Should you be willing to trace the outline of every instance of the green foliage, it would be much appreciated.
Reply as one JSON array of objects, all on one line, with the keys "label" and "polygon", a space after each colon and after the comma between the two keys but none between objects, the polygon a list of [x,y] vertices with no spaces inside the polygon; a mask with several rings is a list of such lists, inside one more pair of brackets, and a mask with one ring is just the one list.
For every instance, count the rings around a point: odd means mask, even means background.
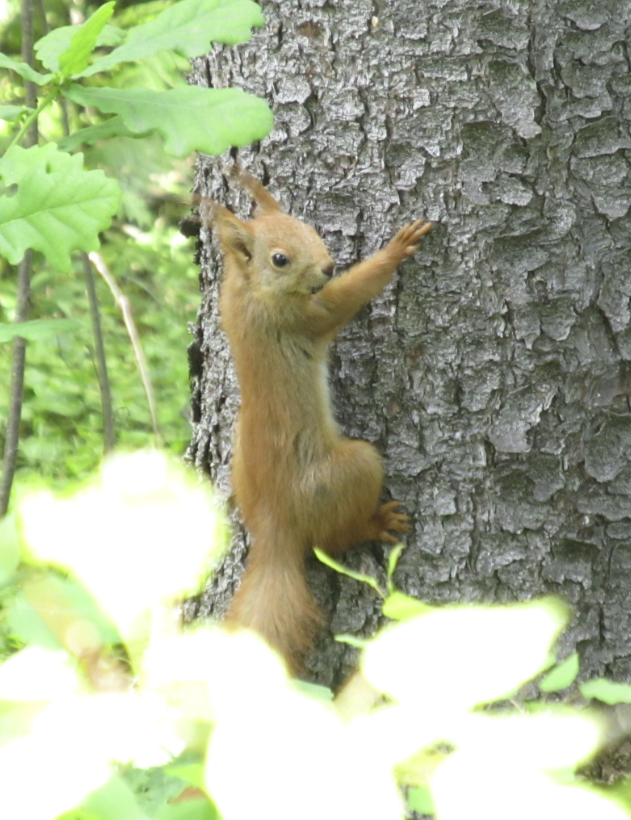
[{"label": "green foliage", "polygon": [[28,248],[41,251],[52,265],[62,272],[70,271],[70,254],[75,250],[93,251],[99,247],[98,233],[110,226],[112,215],[117,211],[120,200],[120,190],[115,181],[110,179],[101,171],[84,171],[82,154],[71,155],[57,150],[53,143],[42,147],[34,146],[26,150],[14,145],[0,161],[0,177],[7,186],[17,184],[17,195],[0,197],[0,251],[13,265],[19,262]]},{"label": "green foliage", "polygon": [[[103,448],[91,318],[85,301],[84,271],[73,250],[95,251],[103,239],[101,254],[128,300],[141,336],[157,398],[160,429],[170,448],[181,453],[190,435],[185,415],[189,388],[185,350],[189,342],[186,322],[194,320],[198,289],[191,248],[178,239],[176,226],[183,210],[171,207],[168,196],[188,196],[190,165],[169,159],[168,152],[182,157],[198,149],[213,154],[264,136],[272,126],[271,114],[265,103],[236,89],[212,90],[186,86],[181,75],[189,66],[184,58],[204,54],[212,42],[235,43],[250,39],[252,27],[264,23],[259,6],[250,0],[185,0],[130,6],[114,17],[114,2],[102,4],[82,25],[60,26],[39,39],[34,49],[45,70],[35,71],[13,54],[0,54],[0,66],[10,71],[0,82],[7,104],[0,109],[5,122],[5,154],[0,163],[0,254],[15,265],[28,247],[35,250],[30,322],[12,328],[16,293],[11,269],[0,266],[0,343],[18,335],[29,340],[18,469],[22,480],[40,476],[70,479],[96,467]],[[113,397],[117,440],[124,446],[144,444],[151,429],[146,399],[127,335],[109,290],[97,283]],[[20,77],[42,85],[37,111],[24,107]],[[35,118],[46,144],[25,149],[18,145]],[[10,366],[8,345],[0,347],[0,381],[8,383]],[[60,23],[61,1],[47,8],[48,18]],[[9,397],[0,392],[0,435]],[[60,100],[71,131],[62,126]],[[84,154],[69,154],[84,144]]]},{"label": "green foliage", "polygon": [[8,324],[0,323],[0,342],[6,342],[12,340],[16,335],[32,341],[54,336],[59,333],[67,332],[77,328],[77,323],[71,320],[54,319],[52,320],[34,320],[21,323],[17,326],[14,324]]},{"label": "green foliage", "polygon": [[[60,499],[47,492],[21,498],[17,513],[0,522],[0,657],[0,769],[4,779],[0,807],[5,816],[31,820],[241,820],[249,817],[400,819],[405,808],[435,813],[440,820],[572,817],[576,820],[621,820],[629,815],[629,789],[618,790],[618,804],[584,786],[573,772],[599,746],[603,732],[596,716],[546,706],[544,711],[517,713],[506,705],[485,709],[546,670],[551,649],[569,610],[554,599],[513,607],[430,607],[398,592],[392,583],[400,548],[391,551],[386,587],[321,555],[323,561],[373,588],[384,600],[384,614],[397,621],[371,641],[345,636],[362,649],[360,686],[348,685],[349,714],[327,689],[289,681],[282,662],[252,634],[227,635],[211,626],[182,632],[172,615],[172,601],[196,589],[225,546],[225,525],[208,492],[154,452],[109,461],[96,482]],[[172,6],[127,10],[140,17],[128,31],[108,24],[114,6],[104,3],[84,25],[56,29],[39,42],[37,53],[49,75],[0,54],[0,65],[46,87],[37,115],[49,142],[43,149],[11,148],[0,162],[3,181],[16,189],[0,195],[1,241],[7,258],[16,261],[27,246],[37,248],[40,265],[33,279],[33,320],[20,326],[20,335],[31,339],[24,415],[23,474],[56,479],[80,476],[95,465],[100,447],[100,425],[82,270],[68,258],[73,248],[91,248],[117,210],[122,220],[106,230],[102,256],[125,290],[137,319],[158,392],[164,436],[178,449],[188,436],[180,410],[186,393],[185,318],[193,318],[196,274],[173,227],[146,200],[138,179],[168,174],[162,151],[215,150],[264,134],[272,122],[265,106],[233,90],[219,98],[212,90],[171,89],[177,56],[202,54],[211,39],[229,43],[248,38],[251,25],[261,25],[260,8],[248,0],[184,0]],[[106,288],[99,283],[122,441],[132,446],[147,439],[147,409],[129,346]],[[50,106],[61,96],[117,114],[109,120],[70,105],[74,134],[65,139]],[[88,168],[104,165],[122,188],[102,201],[96,191],[102,172],[82,169],[80,155],[63,155],[81,143],[95,146],[85,151]],[[570,658],[543,679],[549,691],[568,685],[576,671]],[[155,117],[147,104],[158,96],[181,103],[180,118]],[[11,319],[16,296],[6,271],[0,282],[3,319]],[[213,99],[243,104],[248,125],[213,107]],[[625,701],[629,692],[598,681],[592,696]],[[24,134],[30,115],[19,103],[2,109]],[[8,373],[7,345],[0,346],[0,379]],[[51,220],[62,214],[63,231],[51,232]],[[102,71],[117,67],[105,89]],[[15,334],[2,323],[0,342]],[[201,128],[197,118],[213,115]]]},{"label": "green foliage", "polygon": [[0,118],[8,122],[14,122],[24,115],[30,110],[26,106],[4,105],[0,105]]},{"label": "green foliage", "polygon": [[[109,19],[113,7],[112,3],[107,3],[87,21],[92,23],[89,40],[84,26],[65,26],[53,30],[36,42],[34,47],[37,58],[51,71],[56,72],[61,70],[60,61],[70,47],[74,37],[80,35],[82,40],[93,43],[87,55],[89,57],[95,46],[118,46],[125,38],[125,32],[114,26],[105,25],[96,33],[92,21],[98,21],[98,27],[101,27],[102,17],[96,17],[99,13]],[[85,49],[72,47],[71,55],[78,58],[81,52],[85,53]],[[83,71],[88,64],[88,58],[78,71]],[[68,77],[68,71],[62,72]],[[69,56],[63,59],[68,60]]]},{"label": "green foliage", "polygon": [[[449,645],[453,651],[441,663],[425,686],[427,699],[450,704],[449,708],[469,709],[479,704],[512,696],[522,683],[546,665],[549,649],[567,623],[570,610],[560,601],[553,598],[538,602],[504,607],[460,607],[432,609],[388,629],[365,652],[363,666],[365,674],[376,686],[402,702],[416,699],[418,695],[413,673],[420,659],[439,656],[443,644]],[[414,654],[408,654],[405,647],[414,646]],[[497,646],[503,646],[502,654],[498,654]],[[465,678],[467,683],[466,688],[461,685]]]},{"label": "green foliage", "polygon": [[[71,572],[90,592],[127,643],[141,639],[138,633],[147,622],[147,614],[175,595],[197,591],[210,569],[203,563],[211,548],[225,543],[224,531],[219,522],[204,520],[207,497],[206,489],[189,485],[157,455],[139,453],[136,457],[109,461],[102,470],[100,483],[68,499],[58,499],[42,494],[24,501],[21,507],[21,527],[28,549],[25,555],[26,560],[53,565],[65,572]],[[55,597],[67,599],[86,619],[87,603],[79,604],[76,596],[64,589],[64,596],[58,591]],[[111,511],[94,530],[93,522],[99,520],[103,508]],[[187,543],[187,550],[174,552],[172,545]],[[42,591],[27,597],[34,601],[47,597]],[[142,595],[137,594],[138,578],[142,578]],[[64,538],[50,539],[50,529]],[[84,546],[89,537],[92,549],[88,552]],[[140,542],[130,549],[131,539]],[[156,544],[164,545],[162,550],[156,550]],[[128,534],[126,539],[120,537],[121,532]]]},{"label": "green foliage", "polygon": [[359,582],[365,583],[372,587],[378,595],[385,597],[376,580],[365,574],[356,572],[331,558],[328,554],[317,548],[314,551],[316,556],[322,563],[338,572]]},{"label": "green foliage", "polygon": [[20,562],[20,554],[18,536],[15,519],[15,515],[8,515],[0,520],[0,588],[6,586],[11,580]]},{"label": "green foliage", "polygon": [[108,2],[96,11],[85,24],[81,26],[73,33],[67,48],[58,57],[58,70],[65,77],[80,74],[88,66],[91,55],[102,31],[114,11],[115,2]]},{"label": "green foliage", "polygon": [[393,577],[400,557],[405,546],[401,543],[393,547],[390,552],[388,557],[387,572],[387,577],[388,591],[392,592],[394,588]]},{"label": "green foliage", "polygon": [[[268,133],[273,122],[267,104],[236,89],[215,90],[186,87],[158,92],[150,88],[91,88],[69,82],[69,78],[85,78],[108,70],[122,62],[141,60],[166,49],[191,57],[203,54],[212,39],[224,42],[238,42],[249,38],[251,26],[263,24],[259,7],[250,0],[183,0],[163,11],[152,21],[131,29],[120,39],[124,41],[107,56],[98,57],[89,65],[97,44],[111,43],[118,38],[106,24],[114,12],[114,3],[105,3],[83,25],[60,29],[44,37],[37,45],[38,57],[56,73],[43,75],[17,60],[1,54],[0,65],[15,71],[24,78],[50,87],[36,111],[28,116],[12,142],[19,142],[31,121],[40,115],[60,95],[78,104],[121,116],[99,134],[115,135],[159,133],[165,140],[165,151],[183,157],[196,149],[219,154],[231,145],[243,145]],[[52,265],[66,272],[69,267],[69,252],[75,249],[91,250],[99,245],[94,235],[105,228],[117,210],[119,201],[115,184],[96,171],[82,172],[82,155],[72,158],[50,146],[30,148],[28,154],[13,146],[1,161],[0,172],[6,185],[17,185],[16,196],[0,196],[0,252],[15,265],[28,247],[41,251]],[[55,242],[50,230],[60,221],[64,235]]]},{"label": "green foliage", "polygon": [[607,704],[614,705],[620,703],[631,703],[631,685],[610,681],[603,679],[599,679],[582,683],[579,688],[582,695],[587,698],[592,698]]},{"label": "green foliage", "polygon": [[39,85],[46,85],[52,80],[53,74],[42,75],[31,68],[28,64],[15,60],[4,54],[0,53],[0,67],[8,69],[17,73],[23,78]]},{"label": "green foliage", "polygon": [[108,56],[100,58],[91,68],[84,72],[84,76],[109,69],[122,62],[133,62],[147,58],[158,51],[166,49],[173,50],[189,58],[203,55],[208,51],[210,40],[228,44],[236,44],[250,39],[250,28],[263,25],[263,17],[259,6],[250,0],[182,0],[161,13],[155,20],[130,30],[124,42]]},{"label": "green foliage", "polygon": [[99,140],[114,137],[125,137],[140,138],[148,136],[149,132],[133,133],[124,123],[122,117],[118,116],[113,116],[97,125],[91,126],[81,129],[64,139],[60,141],[59,146],[65,150],[71,151],[83,144],[86,145],[91,145]]},{"label": "green foliage", "polygon": [[207,490],[155,453],[139,453],[107,462],[97,481],[62,499],[41,493],[21,502],[18,512],[22,565],[15,566],[15,535],[0,530],[0,561],[15,585],[4,589],[5,614],[21,606],[19,618],[4,616],[4,630],[22,647],[0,665],[0,766],[3,774],[2,809],[7,816],[36,820],[241,820],[259,815],[280,820],[362,817],[368,820],[400,820],[406,808],[433,814],[440,820],[486,819],[549,820],[623,820],[630,816],[629,789],[621,786],[613,792],[591,790],[574,772],[601,745],[605,729],[595,714],[547,705],[517,710],[505,702],[488,707],[490,701],[514,692],[545,669],[555,640],[568,621],[569,609],[554,598],[515,606],[424,608],[366,641],[359,670],[335,701],[327,689],[289,680],[281,660],[251,633],[226,634],[217,627],[178,628],[169,603],[198,584],[204,570],[218,559],[225,543],[223,520]]},{"label": "green foliage", "polygon": [[58,650],[64,646],[62,636],[72,622],[74,630],[80,630],[84,644],[89,634],[97,645],[112,645],[120,643],[119,632],[109,620],[103,616],[93,597],[86,588],[72,578],[51,575],[24,582],[6,611],[7,622],[14,637],[26,644],[41,646],[46,649]]},{"label": "green foliage", "polygon": [[423,815],[427,814],[432,815],[435,813],[435,807],[432,799],[430,790],[425,788],[413,787],[408,790],[407,797],[409,808],[418,813]]},{"label": "green foliage", "polygon": [[427,605],[400,592],[393,590],[385,599],[383,605],[383,614],[387,617],[394,620],[401,621],[407,620],[413,616],[426,614],[429,610]]},{"label": "green foliage", "polygon": [[[249,40],[252,27],[263,26],[263,18],[259,6],[251,0],[182,0],[168,6],[153,20],[130,28],[126,32],[106,24],[113,12],[114,3],[107,3],[100,7],[83,26],[67,26],[56,29],[40,39],[35,45],[37,57],[45,67],[54,72],[61,71],[64,76],[79,76],[88,77],[100,72],[108,71],[123,62],[134,62],[145,59],[162,50],[172,50],[189,58],[203,55],[208,51],[211,41],[234,44]],[[98,57],[88,69],[88,63],[95,46],[117,46],[110,54]]]},{"label": "green foliage", "polygon": [[[400,621],[406,620],[414,616],[429,613],[432,608],[423,603],[400,592],[394,588],[393,577],[399,559],[403,549],[403,544],[399,544],[392,549],[388,558],[387,575],[387,590],[382,590],[377,581],[370,576],[352,570],[335,560],[318,548],[314,550],[316,557],[324,564],[337,572],[361,583],[365,583],[373,589],[383,600],[383,613],[386,617]],[[339,641],[362,648],[363,641],[348,635],[338,636]]]},{"label": "green foliage", "polygon": [[579,654],[575,652],[559,664],[540,681],[539,687],[542,692],[552,692],[559,691],[568,687],[573,683],[577,676],[579,671]]},{"label": "green foliage", "polygon": [[112,776],[103,786],[92,793],[84,800],[82,809],[77,812],[71,812],[60,820],[83,820],[89,818],[98,818],[98,820],[119,820],[123,818],[127,820],[149,820],[148,815],[143,812],[139,806],[133,791],[121,777]]},{"label": "green foliage", "polygon": [[196,150],[211,154],[220,154],[232,145],[241,146],[262,138],[270,131],[272,123],[271,114],[266,103],[238,89],[208,89],[190,86],[163,91],[153,91],[145,88],[131,89],[85,88],[72,84],[65,93],[73,102],[87,106],[94,106],[103,112],[118,114],[125,129],[136,135],[146,134],[156,131],[164,138],[166,151],[175,156],[185,156]]},{"label": "green foliage", "polygon": [[[43,268],[32,279],[32,315],[67,315],[73,319],[33,320],[46,322],[44,330],[53,330],[59,321],[60,331],[29,347],[25,384],[18,492],[21,485],[45,478],[61,481],[76,478],[97,467],[103,452],[98,384],[95,378],[89,310],[84,298],[85,284],[83,271],[75,264],[69,275],[60,278],[51,268]],[[190,437],[190,425],[187,419],[189,385],[186,348],[190,340],[187,323],[195,320],[198,298],[198,272],[192,261],[192,248],[175,229],[160,219],[147,231],[110,229],[100,253],[127,296],[141,336],[158,402],[158,418],[163,438],[173,452],[182,454]],[[144,446],[151,434],[150,418],[138,371],[120,313],[103,281],[96,281],[108,359],[119,445],[129,447]],[[125,191],[123,205],[141,220],[151,217],[142,200],[131,190]],[[0,381],[9,384],[10,345],[0,345]],[[11,308],[14,286],[10,278],[0,279],[0,303]],[[6,415],[8,393],[0,391],[0,419]],[[151,173],[154,168],[146,155],[138,167]],[[0,340],[7,331],[14,325],[0,325]],[[11,319],[9,311],[1,319]]]}]

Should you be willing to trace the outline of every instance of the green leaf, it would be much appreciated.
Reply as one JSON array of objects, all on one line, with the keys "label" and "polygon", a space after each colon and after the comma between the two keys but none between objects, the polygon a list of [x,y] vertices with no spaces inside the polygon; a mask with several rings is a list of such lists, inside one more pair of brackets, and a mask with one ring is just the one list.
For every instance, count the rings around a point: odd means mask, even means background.
[{"label": "green leaf", "polygon": [[604,703],[611,705],[619,703],[631,703],[631,685],[611,681],[604,679],[597,679],[580,684],[579,689],[583,697],[596,699]]},{"label": "green leaf", "polygon": [[89,76],[100,71],[105,71],[122,62],[135,62],[165,49],[173,50],[189,58],[202,55],[210,51],[210,41],[233,44],[250,40],[252,26],[262,26],[264,22],[260,7],[250,0],[182,0],[169,7],[151,22],[131,29],[125,43],[108,55],[99,59],[83,72],[83,76]]},{"label": "green leaf", "polygon": [[[542,717],[541,721],[528,718],[519,727],[519,717],[508,718],[498,733],[492,729],[487,736],[480,728],[478,743],[474,742],[466,749],[459,749],[441,764],[432,778],[431,788],[437,818],[483,818],[487,820],[514,820],[528,818],[543,820],[628,820],[629,815],[618,805],[597,791],[585,786],[583,778],[573,776],[574,767],[586,760],[587,755],[593,754],[604,732],[600,731],[596,721],[590,722],[588,718],[570,717],[564,721],[557,716],[557,726]],[[568,759],[568,764],[549,765],[556,759]]]},{"label": "green leaf", "polygon": [[332,690],[325,686],[316,684],[298,679],[296,679],[291,682],[296,690],[318,701],[325,702],[332,702],[334,697]]},{"label": "green leaf", "polygon": [[2,698],[0,702],[0,746],[4,747],[9,741],[23,737],[28,734],[32,726],[33,720],[46,706],[46,702],[23,699],[19,701]]},{"label": "green leaf", "polygon": [[[390,694],[402,704],[407,703],[429,711],[433,723],[441,712],[452,713],[513,694],[523,683],[540,673],[548,658],[550,648],[569,620],[570,610],[561,600],[550,597],[538,601],[510,606],[471,606],[441,607],[416,618],[388,626],[366,647],[362,662],[362,669],[367,679],[377,690]],[[419,686],[418,671],[420,662],[433,673],[424,677],[423,686]]]},{"label": "green leaf", "polygon": [[32,111],[27,106],[5,105],[0,105],[0,119],[9,122],[13,122],[19,119],[22,115]]},{"label": "green leaf", "polygon": [[77,28],[73,35],[69,46],[59,57],[59,69],[63,75],[67,77],[82,72],[88,65],[90,56],[95,48],[99,35],[114,11],[115,1],[111,1],[102,6],[82,25]]},{"label": "green leaf", "polygon": [[206,759],[205,778],[207,789],[223,818],[273,818],[277,820],[293,818],[332,820],[402,820],[402,806],[391,768],[379,745],[390,731],[378,717],[376,723],[384,728],[374,741],[373,722],[361,719],[346,725],[329,704],[319,703],[290,689],[273,656],[254,637],[244,632],[237,635],[224,637],[224,649],[212,655],[213,663],[208,675],[216,713],[216,728],[211,735]]},{"label": "green leaf", "polygon": [[[157,820],[162,817],[162,812],[167,812],[166,816],[170,816],[168,812],[169,803],[178,799],[190,784],[172,773],[173,765],[169,765],[162,767],[154,767],[142,769],[136,768],[127,769],[122,777],[126,785],[134,795],[139,806],[153,820]],[[182,805],[186,807],[195,804],[208,802],[206,798],[200,798],[199,802],[196,798],[192,801],[184,800]],[[204,788],[203,781],[198,788]]]},{"label": "green leaf", "polygon": [[404,544],[397,544],[391,551],[388,557],[387,575],[388,587],[389,591],[393,592],[392,579],[401,554],[404,548]]},{"label": "green leaf", "polygon": [[73,84],[64,94],[75,103],[86,106],[94,106],[103,112],[119,114],[128,128],[138,134],[153,130],[158,131],[165,141],[165,151],[176,156],[186,156],[195,150],[214,155],[220,155],[231,146],[243,146],[266,136],[272,128],[273,118],[270,110],[265,102],[238,89],[208,89],[192,86],[161,91],[139,88],[124,89],[108,88],[86,88]]},{"label": "green leaf", "polygon": [[124,123],[122,117],[118,116],[114,116],[99,124],[81,129],[60,141],[58,145],[61,150],[67,151],[71,151],[83,144],[93,144],[103,138],[118,137],[141,138],[148,135],[146,134],[150,132],[138,133],[131,132]]},{"label": "green leaf", "polygon": [[[208,487],[199,485],[191,475],[159,453],[151,451],[113,457],[104,463],[99,479],[70,498],[57,499],[47,492],[25,498],[19,510],[25,560],[51,564],[73,573],[92,594],[102,612],[117,626],[131,654],[149,639],[150,615],[162,604],[184,594],[196,592],[224,549],[225,532],[223,519]],[[142,533],[142,537],[124,538],[123,533]],[[141,580],[143,596],[134,594]],[[176,554],[171,547],[176,542],[181,545]],[[189,533],[197,533],[196,537],[188,539]]]},{"label": "green leaf", "polygon": [[[140,737],[141,727],[146,733],[146,720],[135,721],[139,710],[138,699],[124,696],[89,696],[69,693],[52,699],[41,716],[33,721],[30,734],[3,747],[3,782],[2,797],[3,817],[51,820],[86,802],[89,811],[103,820],[103,816],[92,810],[90,799],[93,793],[105,786],[112,777],[111,762],[134,754],[134,747],[146,749],[148,739]],[[141,812],[132,813],[133,801],[123,799],[127,795],[119,791],[109,802],[112,808],[118,807],[118,814],[110,813],[107,820],[149,820]]]},{"label": "green leaf", "polygon": [[544,692],[555,692],[566,688],[573,683],[579,671],[579,655],[575,652],[561,663],[555,667],[543,678],[539,684],[540,690]]},{"label": "green leaf", "polygon": [[51,648],[65,647],[70,639],[74,646],[90,641],[97,646],[112,646],[121,642],[120,635],[109,619],[104,615],[89,592],[78,582],[70,578],[64,579],[51,574],[38,580],[25,583],[9,611],[9,622],[14,633],[26,643]]},{"label": "green leaf", "polygon": [[44,85],[50,82],[53,75],[49,74],[43,75],[35,71],[27,64],[23,62],[14,60],[4,54],[0,53],[0,68],[6,68],[14,71],[28,81],[34,82],[39,85]]},{"label": "green leaf", "polygon": [[7,585],[11,581],[20,562],[20,550],[18,533],[14,514],[9,514],[0,520],[0,587]]},{"label": "green leaf", "polygon": [[144,820],[149,820],[149,816],[140,808],[130,787],[119,777],[114,776],[106,784],[91,794],[84,800],[83,805],[86,809],[101,820]]},{"label": "green leaf", "polygon": [[[356,572],[350,569],[331,558],[328,554],[315,547],[314,552],[316,556],[322,563],[341,574],[345,575],[359,582],[366,583],[378,593],[381,597],[385,597],[376,580],[370,576]],[[338,635],[338,640],[341,640]]]},{"label": "green leaf", "polygon": [[[54,29],[35,43],[34,47],[38,58],[46,68],[55,72],[60,70],[59,58],[69,47],[78,29],[75,24]],[[96,38],[96,46],[118,46],[124,40],[126,32],[114,26],[106,25]]]},{"label": "green leaf", "polygon": [[345,644],[362,650],[366,648],[369,644],[369,639],[359,638],[355,636],[347,634],[339,634],[334,636],[337,642]]},{"label": "green leaf", "polygon": [[16,638],[28,645],[41,647],[45,649],[58,650],[63,648],[61,643],[53,634],[30,603],[22,593],[18,593],[7,610],[7,621],[11,634]]},{"label": "green leaf", "polygon": [[165,774],[178,778],[184,781],[188,784],[200,789],[204,789],[204,766],[203,762],[195,762],[191,763],[177,763],[169,765],[164,769]]},{"label": "green leaf", "polygon": [[405,621],[420,615],[424,615],[435,610],[435,608],[402,593],[398,591],[393,591],[385,600],[383,606],[383,614],[388,618],[399,621]]},{"label": "green leaf", "polygon": [[17,185],[17,194],[0,197],[0,252],[13,264],[17,264],[28,248],[41,251],[52,265],[62,271],[70,270],[70,253],[78,248],[87,252],[99,248],[99,232],[107,228],[119,205],[120,191],[118,184],[100,171],[84,171],[82,154],[71,155],[57,150],[54,144],[26,149],[13,146],[0,161],[0,176],[6,185]]},{"label": "green leaf", "polygon": [[53,319],[51,320],[34,320],[25,322],[8,324],[0,323],[0,343],[9,341],[16,337],[20,337],[32,341],[47,338],[58,333],[75,331],[80,327],[79,323],[73,320],[65,319]]},{"label": "green leaf", "polygon": [[606,794],[623,805],[623,806],[631,818],[631,779],[628,775],[619,781],[607,787]]},{"label": "green leaf", "polygon": [[431,794],[431,792],[428,788],[414,787],[407,790],[407,801],[410,809],[422,815],[435,815],[435,806]]}]

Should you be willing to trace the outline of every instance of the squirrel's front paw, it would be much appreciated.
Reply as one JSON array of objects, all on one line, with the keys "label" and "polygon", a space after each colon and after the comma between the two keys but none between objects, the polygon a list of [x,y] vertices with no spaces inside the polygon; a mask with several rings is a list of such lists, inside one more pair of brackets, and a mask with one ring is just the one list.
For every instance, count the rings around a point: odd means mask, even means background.
[{"label": "squirrel's front paw", "polygon": [[391,252],[402,260],[412,255],[419,249],[421,238],[431,230],[433,223],[422,220],[418,220],[404,226],[387,245],[386,250]]}]

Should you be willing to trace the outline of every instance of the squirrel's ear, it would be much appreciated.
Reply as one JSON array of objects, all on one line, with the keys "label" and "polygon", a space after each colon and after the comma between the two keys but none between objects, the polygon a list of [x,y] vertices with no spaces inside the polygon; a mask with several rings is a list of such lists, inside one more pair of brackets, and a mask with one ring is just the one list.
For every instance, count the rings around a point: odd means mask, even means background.
[{"label": "squirrel's ear", "polygon": [[282,208],[275,198],[270,194],[262,184],[237,164],[234,164],[230,172],[230,177],[236,181],[242,187],[250,192],[255,202],[263,212],[282,212]]},{"label": "squirrel's ear", "polygon": [[231,252],[244,261],[249,261],[253,256],[254,236],[249,226],[237,218],[234,214],[224,207],[214,204],[213,225],[217,230],[223,247],[226,252]]},{"label": "squirrel's ear", "polygon": [[218,234],[224,251],[233,253],[245,261],[249,261],[253,254],[254,238],[253,233],[248,224],[243,222],[227,208],[204,196],[194,195],[193,200],[198,204],[200,212],[200,222],[211,225]]}]

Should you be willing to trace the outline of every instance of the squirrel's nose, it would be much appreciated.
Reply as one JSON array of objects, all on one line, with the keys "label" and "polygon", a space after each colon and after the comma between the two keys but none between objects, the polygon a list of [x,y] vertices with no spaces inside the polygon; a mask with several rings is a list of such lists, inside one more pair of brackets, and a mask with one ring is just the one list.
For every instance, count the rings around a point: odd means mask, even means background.
[{"label": "squirrel's nose", "polygon": [[331,261],[330,263],[322,268],[322,272],[329,278],[331,278],[334,272],[335,267],[335,263]]}]

